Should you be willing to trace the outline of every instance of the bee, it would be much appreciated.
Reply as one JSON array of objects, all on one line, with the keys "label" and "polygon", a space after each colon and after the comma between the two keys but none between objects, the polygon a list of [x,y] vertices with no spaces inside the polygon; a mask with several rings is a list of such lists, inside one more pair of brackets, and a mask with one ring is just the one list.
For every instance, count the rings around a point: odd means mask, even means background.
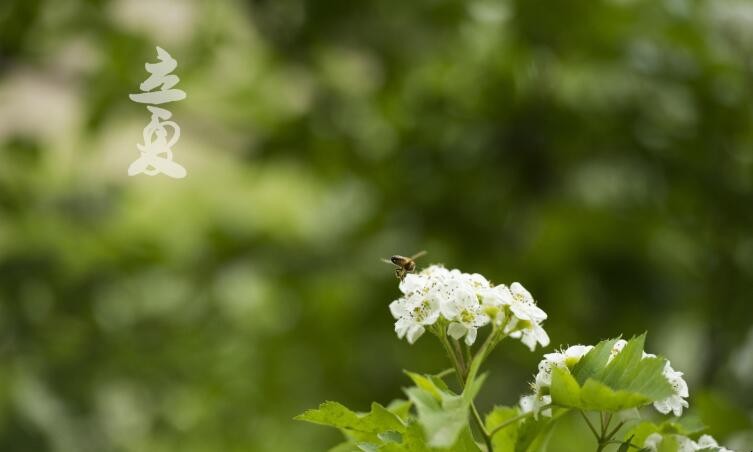
[{"label": "bee", "polygon": [[389,260],[383,258],[382,261],[389,264],[393,264],[396,266],[395,270],[395,274],[398,279],[403,280],[407,274],[415,272],[416,266],[415,259],[419,258],[427,253],[426,251],[421,251],[410,257],[407,257],[399,255],[392,255]]}]

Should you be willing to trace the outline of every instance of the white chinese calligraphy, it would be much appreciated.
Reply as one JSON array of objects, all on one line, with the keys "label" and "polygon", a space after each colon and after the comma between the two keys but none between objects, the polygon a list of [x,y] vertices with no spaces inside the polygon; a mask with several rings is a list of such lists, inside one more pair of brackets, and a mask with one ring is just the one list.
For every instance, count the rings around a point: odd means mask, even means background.
[{"label": "white chinese calligraphy", "polygon": [[[182,178],[186,176],[185,168],[172,160],[173,156],[171,148],[178,140],[180,136],[180,128],[175,122],[167,120],[173,115],[168,110],[150,105],[146,107],[152,114],[150,123],[144,128],[143,134],[144,144],[137,144],[141,156],[129,166],[128,171],[129,176],[140,174],[155,175],[162,173],[174,178]],[[186,99],[186,94],[183,90],[173,88],[179,81],[178,76],[170,74],[177,66],[177,61],[160,47],[156,47],[159,63],[145,65],[146,70],[152,75],[139,86],[143,93],[128,95],[135,102],[156,105]],[[158,91],[151,91],[158,87]]]}]

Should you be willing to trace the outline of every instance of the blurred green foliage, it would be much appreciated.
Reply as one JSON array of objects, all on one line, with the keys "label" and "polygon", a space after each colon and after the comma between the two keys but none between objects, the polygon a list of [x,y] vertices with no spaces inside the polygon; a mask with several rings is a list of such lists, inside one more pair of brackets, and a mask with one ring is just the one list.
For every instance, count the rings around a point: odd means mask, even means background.
[{"label": "blurred green foliage", "polygon": [[[387,305],[397,294],[396,281],[379,257],[429,250],[422,263],[439,262],[503,282],[522,281],[550,316],[545,325],[556,346],[650,331],[647,350],[666,355],[691,384],[691,407],[729,447],[750,448],[753,401],[753,208],[753,3],[742,0],[439,0],[342,2],[338,1],[3,0],[0,13],[0,451],[321,451],[337,443],[338,434],[290,420],[294,415],[327,399],[365,410],[372,399],[387,404],[408,383],[400,368],[433,373],[445,366],[440,348],[429,339],[412,346],[395,338]],[[174,156],[190,172],[186,180],[125,176],[149,117],[146,109],[127,98],[147,76],[142,64],[155,60],[155,44],[171,52],[188,99],[169,106],[183,131]],[[511,342],[495,352],[482,397],[489,403],[515,404],[541,355]],[[580,451],[588,433],[568,419],[555,429],[551,451]]]}]

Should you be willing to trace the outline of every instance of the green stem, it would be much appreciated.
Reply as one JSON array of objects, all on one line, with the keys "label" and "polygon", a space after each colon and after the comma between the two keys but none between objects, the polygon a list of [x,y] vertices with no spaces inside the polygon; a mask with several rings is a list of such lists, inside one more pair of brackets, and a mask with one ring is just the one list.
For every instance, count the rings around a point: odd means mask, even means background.
[{"label": "green stem", "polygon": [[501,333],[502,329],[500,328],[495,328],[487,337],[481,347],[477,351],[470,363],[469,371],[465,381],[474,381],[482,363],[494,347],[505,335]]},{"label": "green stem", "polygon": [[606,433],[612,420],[612,413],[605,413],[605,422],[603,428],[603,435],[602,433],[603,438],[607,438],[609,437]]},{"label": "green stem", "polygon": [[595,428],[587,416],[582,410],[578,410],[579,412],[586,422],[591,431],[594,435],[598,442],[601,439],[599,434],[597,433]]},{"label": "green stem", "polygon": [[[465,368],[462,359],[462,352],[457,341],[453,339],[456,345],[457,356],[451,345],[445,331],[440,331],[438,336],[444,347],[455,369],[462,390],[464,390],[465,386],[468,381],[474,381],[470,378],[469,369]],[[476,424],[477,428],[481,434],[488,451],[492,452],[492,446],[489,434],[486,430],[482,419],[473,401],[471,401],[470,405],[473,416],[472,418]]]},{"label": "green stem", "polygon": [[462,392],[465,386],[465,382],[464,379],[463,372],[447,340],[446,334],[443,331],[438,334],[438,336],[455,370],[455,374],[458,380]]},{"label": "green stem", "polygon": [[614,413],[606,413],[602,411],[599,412],[600,424],[600,433],[597,433],[596,429],[585,413],[581,410],[578,410],[587,424],[597,441],[597,447],[596,452],[602,452],[607,445],[613,443],[612,438],[619,430],[624,425],[624,421],[619,423],[616,427],[607,433]]},{"label": "green stem", "polygon": [[625,423],[625,421],[622,421],[617,424],[617,425],[610,433],[605,436],[607,437],[605,437],[607,441],[612,439],[612,438],[619,430]]},{"label": "green stem", "polygon": [[456,358],[458,361],[460,366],[464,373],[463,373],[462,377],[465,379],[468,370],[464,359],[460,344],[457,339],[451,337],[451,341],[454,348]]},{"label": "green stem", "polygon": [[478,424],[478,426],[481,430],[484,435],[488,440],[489,437],[489,433],[486,429],[484,425],[483,421],[478,410],[473,402],[471,402],[471,409]]}]

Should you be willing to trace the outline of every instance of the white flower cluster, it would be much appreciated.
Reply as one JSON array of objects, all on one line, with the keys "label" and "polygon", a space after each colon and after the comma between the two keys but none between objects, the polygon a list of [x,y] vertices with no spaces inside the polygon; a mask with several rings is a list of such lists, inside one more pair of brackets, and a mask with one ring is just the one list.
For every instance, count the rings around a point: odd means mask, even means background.
[{"label": "white flower cluster", "polygon": [[[731,450],[719,445],[714,438],[709,435],[702,435],[697,442],[694,441],[687,437],[680,435],[672,435],[676,441],[679,452],[692,452],[709,449],[718,452],[735,452]],[[643,446],[653,452],[664,450],[659,448],[664,438],[660,433],[653,433],[646,438]]]},{"label": "white flower cluster", "polygon": [[[544,359],[538,364],[538,372],[532,385],[533,393],[520,398],[520,405],[523,412],[533,412],[537,414],[542,407],[552,402],[549,389],[552,379],[552,372],[554,368],[559,368],[571,370],[594,346],[574,345],[564,350],[544,355]],[[673,388],[674,394],[653,404],[656,410],[663,414],[667,414],[671,411],[677,416],[681,416],[683,408],[688,408],[688,402],[684,399],[689,396],[688,387],[682,376],[682,372],[675,371],[667,360],[663,374]],[[610,353],[609,362],[621,352],[628,342],[623,339],[616,341]],[[546,416],[551,416],[551,410],[546,409],[541,413]],[[657,356],[643,352],[643,358]]]},{"label": "white flower cluster", "polygon": [[540,324],[547,318],[547,314],[536,305],[530,293],[520,283],[514,283],[509,287],[502,285],[494,286],[480,274],[468,274],[455,269],[451,270],[433,264],[419,273],[406,275],[399,286],[403,296],[390,304],[390,311],[396,320],[395,330],[399,338],[405,337],[412,344],[423,334],[426,328],[438,322],[447,322],[447,334],[456,339],[464,337],[466,344],[471,345],[476,341],[478,328],[491,323],[502,329],[503,333],[520,340],[533,351],[538,343],[543,346],[549,345],[549,337]]}]

